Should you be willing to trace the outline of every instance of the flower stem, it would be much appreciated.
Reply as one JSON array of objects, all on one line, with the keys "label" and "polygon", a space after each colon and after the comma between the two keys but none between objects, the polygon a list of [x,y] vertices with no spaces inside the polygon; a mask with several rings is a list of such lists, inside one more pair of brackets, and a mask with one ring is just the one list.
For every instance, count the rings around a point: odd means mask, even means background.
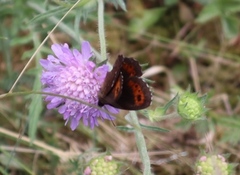
[{"label": "flower stem", "polygon": [[136,142],[141,159],[144,167],[143,174],[144,175],[151,175],[151,168],[150,159],[148,155],[147,149],[145,141],[144,136],[141,130],[141,127],[139,123],[138,118],[135,111],[130,111],[129,116],[128,118],[127,116],[127,120],[132,124],[135,129],[134,131],[135,131]]},{"label": "flower stem", "polygon": [[104,1],[102,0],[98,0],[98,31],[100,44],[101,56],[102,60],[103,60],[107,59],[106,46],[105,36],[104,23]]}]

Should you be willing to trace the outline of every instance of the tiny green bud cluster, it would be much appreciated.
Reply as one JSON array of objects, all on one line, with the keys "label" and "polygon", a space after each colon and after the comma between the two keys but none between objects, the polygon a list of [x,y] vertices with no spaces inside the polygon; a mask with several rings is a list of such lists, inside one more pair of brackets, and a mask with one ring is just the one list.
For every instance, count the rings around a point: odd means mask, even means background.
[{"label": "tiny green bud cluster", "polygon": [[162,119],[166,112],[166,109],[163,107],[158,107],[154,110],[147,110],[147,113],[146,114],[151,122],[158,121],[160,121]]},{"label": "tiny green bud cluster", "polygon": [[220,155],[213,155],[209,156],[203,155],[205,156],[200,157],[199,161],[196,164],[197,170],[197,174],[195,175],[230,175],[231,173],[230,174],[229,164],[226,162],[224,157]]},{"label": "tiny green bud cluster", "polygon": [[198,97],[199,96],[195,93],[186,92],[182,94],[178,97],[178,102],[177,106],[178,114],[185,119],[190,120],[196,120],[201,118],[202,116],[206,111],[205,107],[204,106],[206,100],[206,96]]},{"label": "tiny green bud cluster", "polygon": [[110,155],[106,156],[102,156],[92,159],[88,167],[85,169],[84,174],[85,175],[117,175],[118,173],[118,165],[116,161],[112,160],[112,156],[108,156]]}]

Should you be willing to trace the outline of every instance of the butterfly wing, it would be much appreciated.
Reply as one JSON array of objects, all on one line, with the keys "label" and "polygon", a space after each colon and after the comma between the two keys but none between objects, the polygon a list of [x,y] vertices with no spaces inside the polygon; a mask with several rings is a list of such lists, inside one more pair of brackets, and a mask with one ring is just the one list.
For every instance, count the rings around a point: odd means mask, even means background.
[{"label": "butterfly wing", "polygon": [[146,108],[151,104],[152,99],[152,94],[146,82],[145,82],[139,77],[133,76],[135,77],[130,77],[126,80],[123,81],[123,86],[121,95],[119,98],[116,102],[117,105],[113,106],[121,109],[132,110],[138,110]]},{"label": "butterfly wing", "polygon": [[117,77],[115,82],[113,86],[106,96],[100,97],[99,98],[99,103],[98,101],[99,106],[103,106],[104,104],[108,104],[112,106],[117,106],[116,102],[119,98],[121,96],[123,84],[123,77],[121,72],[120,72],[118,77]]},{"label": "butterfly wing", "polygon": [[99,92],[98,96],[99,100],[98,104],[99,106],[103,106],[105,104],[109,104],[111,100],[117,100],[120,95],[121,95],[121,91],[123,82],[123,79],[121,71],[121,67],[123,60],[123,58],[119,58],[121,59],[117,59],[114,65],[112,70],[109,72],[107,74],[103,84]]},{"label": "butterfly wing", "polygon": [[130,77],[135,76],[139,77],[142,76],[142,72],[141,67],[139,63],[139,62],[132,58],[124,57],[121,55],[120,56],[119,54],[118,59],[123,59],[122,65],[121,67],[121,71],[125,80],[126,78]]},{"label": "butterfly wing", "polygon": [[124,57],[120,54],[114,65],[112,71],[108,72],[102,87],[98,96],[99,100],[98,105],[101,106],[107,104],[120,109],[131,110],[139,110],[148,107],[151,103],[152,94],[148,86],[140,77],[142,73],[141,67],[138,62],[132,58]]},{"label": "butterfly wing", "polygon": [[118,58],[122,58],[124,59],[122,63],[121,71],[123,76],[123,86],[121,95],[117,101],[116,103],[118,108],[122,109],[131,110],[138,110],[143,109],[149,106],[151,103],[152,94],[147,84],[142,80],[144,79],[140,78],[142,75],[142,70],[140,65],[139,62],[132,58],[124,57],[121,55],[119,55]]}]

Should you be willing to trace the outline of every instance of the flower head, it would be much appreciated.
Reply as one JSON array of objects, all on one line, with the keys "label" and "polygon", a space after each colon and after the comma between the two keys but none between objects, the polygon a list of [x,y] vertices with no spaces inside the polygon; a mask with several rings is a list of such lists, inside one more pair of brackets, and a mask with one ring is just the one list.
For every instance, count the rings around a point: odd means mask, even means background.
[{"label": "flower head", "polygon": [[215,175],[217,174],[222,175],[229,175],[233,173],[234,171],[234,164],[227,163],[225,159],[222,155],[204,155],[200,157],[196,164],[197,172],[197,174],[195,175]]},{"label": "flower head", "polygon": [[178,97],[178,102],[177,106],[178,114],[185,119],[190,120],[194,120],[201,119],[203,114],[206,113],[207,109],[205,108],[206,98],[208,96],[197,97],[199,96],[195,93],[193,93],[186,91],[188,92],[186,92],[182,94]]},{"label": "flower head", "polygon": [[[48,55],[47,59],[41,59],[40,63],[44,69],[41,77],[41,81],[44,87],[43,90],[45,92],[69,97],[80,100],[93,105],[97,106],[98,102],[98,93],[103,83],[105,78],[108,71],[108,66],[104,65],[97,67],[95,63],[89,60],[93,55],[91,49],[90,43],[86,41],[82,43],[81,53],[77,49],[70,50],[67,44],[59,45],[61,44],[53,44],[51,48],[55,55]],[[63,115],[63,117],[66,122],[70,121],[71,122],[70,126],[72,130],[75,130],[79,124],[80,120],[82,120],[84,125],[94,128],[94,126],[98,126],[98,118],[110,120],[115,118],[108,113],[118,113],[118,109],[116,109],[108,105],[104,105],[102,110],[97,109],[93,106],[81,103],[80,102],[57,96],[50,95],[46,95],[45,99],[48,103],[47,108],[49,109],[58,108],[58,112]],[[104,112],[103,110],[107,110],[109,112]]]},{"label": "flower head", "polygon": [[118,174],[119,168],[118,163],[114,160],[112,160],[112,156],[110,155],[106,156],[100,156],[91,160],[88,167],[85,169],[84,174],[85,175],[114,175]]}]

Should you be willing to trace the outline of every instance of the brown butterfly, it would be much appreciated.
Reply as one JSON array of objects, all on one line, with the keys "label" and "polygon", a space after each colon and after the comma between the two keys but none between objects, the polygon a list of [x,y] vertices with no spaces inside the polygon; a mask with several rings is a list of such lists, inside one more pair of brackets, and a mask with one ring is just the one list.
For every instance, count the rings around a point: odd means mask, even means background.
[{"label": "brown butterfly", "polygon": [[105,80],[98,95],[99,101],[97,105],[102,106],[106,104],[120,109],[131,110],[138,110],[146,108],[151,104],[152,98],[152,94],[147,84],[143,80],[140,76],[142,75],[142,71],[138,61],[137,61],[132,58],[124,57],[121,55],[119,55],[111,71],[107,73]]}]

